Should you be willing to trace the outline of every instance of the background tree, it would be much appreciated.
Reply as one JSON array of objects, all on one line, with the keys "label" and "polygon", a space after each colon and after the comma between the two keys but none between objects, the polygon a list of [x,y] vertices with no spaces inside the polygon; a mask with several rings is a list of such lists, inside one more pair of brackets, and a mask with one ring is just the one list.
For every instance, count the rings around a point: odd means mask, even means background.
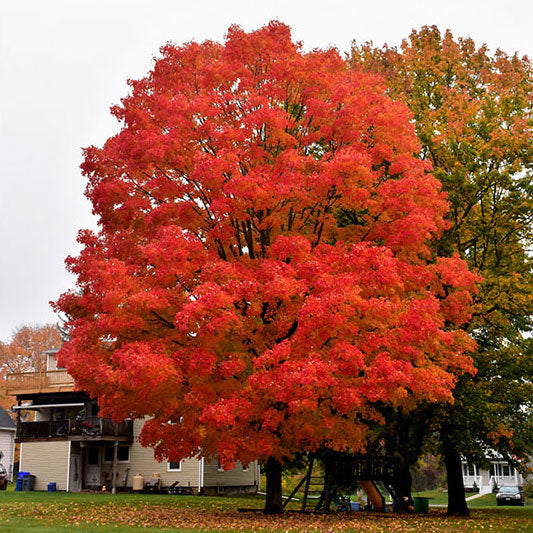
[{"label": "background tree", "polygon": [[24,325],[16,328],[8,342],[0,342],[0,363],[3,373],[9,372],[11,373],[46,370],[46,358],[43,354],[47,350],[61,347],[62,342],[59,330],[57,326],[53,324],[45,324],[43,325]]},{"label": "background tree", "polygon": [[449,30],[442,35],[436,27],[426,27],[412,32],[399,49],[387,47],[376,48],[370,43],[353,47],[349,62],[354,68],[383,74],[390,95],[405,102],[414,114],[416,131],[422,144],[421,159],[431,161],[434,175],[441,181],[451,204],[448,216],[450,226],[437,245],[438,254],[450,254],[457,250],[484,279],[476,299],[477,310],[467,329],[478,345],[474,360],[478,373],[461,377],[454,393],[455,404],[440,407],[434,414],[434,421],[440,421],[441,444],[448,474],[449,514],[467,514],[461,471],[461,456],[480,461],[490,449],[520,456],[529,453],[532,440],[533,356],[527,334],[531,329],[533,302],[531,255],[533,206],[531,172],[533,163],[532,120],[533,79],[531,61],[517,55],[509,56],[499,50],[491,54],[485,45],[478,48],[471,39],[454,39]]},{"label": "background tree", "polygon": [[442,487],[445,481],[445,472],[441,457],[433,455],[432,453],[423,453],[413,471],[413,490],[417,492],[437,490]]},{"label": "background tree", "polygon": [[[62,342],[58,327],[52,324],[46,324],[42,325],[26,325],[16,328],[7,342],[0,342],[0,374],[2,378],[8,373],[13,373],[33,371],[41,371],[46,369],[46,358],[43,354],[44,351],[56,348],[60,348]],[[0,390],[0,405],[9,412],[13,402],[13,397],[6,395],[4,385]]]},{"label": "background tree", "polygon": [[382,82],[376,76],[350,71],[335,50],[305,52],[291,40],[289,27],[275,22],[251,34],[232,26],[224,45],[208,42],[165,47],[147,78],[131,82],[132,94],[112,110],[124,127],[101,148],[87,148],[82,168],[89,181],[86,193],[99,217],[100,232],[80,232],[81,255],[67,260],[69,268],[77,277],[78,290],[62,295],[55,307],[67,314],[70,339],[59,356],[80,387],[98,398],[103,412],[116,418],[153,416],[144,426],[141,441],[155,448],[156,457],[175,460],[199,454],[219,458],[225,467],[258,459],[266,462],[268,512],[281,511],[281,467],[286,458],[323,447],[335,450],[363,449],[368,426],[383,420],[375,404],[413,407],[419,401],[447,401],[458,374],[471,370],[470,339],[457,325],[468,319],[475,278],[458,257],[440,258],[431,254],[428,241],[442,232],[447,206],[436,181],[413,154],[420,150],[406,107],[387,98]]}]

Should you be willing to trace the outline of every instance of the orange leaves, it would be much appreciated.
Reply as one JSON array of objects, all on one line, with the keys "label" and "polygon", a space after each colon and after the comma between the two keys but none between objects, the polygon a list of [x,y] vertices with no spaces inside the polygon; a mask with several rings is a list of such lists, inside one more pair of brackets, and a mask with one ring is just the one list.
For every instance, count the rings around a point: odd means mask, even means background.
[{"label": "orange leaves", "polygon": [[[178,530],[201,531],[225,531],[296,532],[306,531],[317,533],[341,532],[396,533],[414,533],[422,531],[429,533],[440,533],[452,531],[472,532],[487,531],[526,531],[531,529],[533,522],[530,512],[512,509],[481,508],[472,510],[472,516],[468,518],[446,516],[446,510],[431,508],[429,514],[410,514],[366,512],[343,512],[322,514],[290,512],[275,516],[252,512],[240,513],[234,510],[239,507],[260,507],[264,500],[260,497],[205,497],[200,498],[183,496],[172,498],[154,495],[127,495],[84,494],[59,498],[44,494],[42,498],[33,495],[30,506],[26,494],[16,493],[3,503],[2,528],[7,529],[66,529],[74,531],[95,530],[141,530],[174,531]],[[484,496],[479,507],[489,505],[491,496]]]},{"label": "orange leaves", "polygon": [[232,26],[224,45],[207,42],[165,47],[152,72],[143,80],[131,83],[134,92],[113,112],[125,127],[101,149],[88,148],[83,170],[90,180],[87,192],[102,225],[98,235],[83,235],[84,251],[68,265],[78,276],[80,293],[64,297],[56,304],[68,314],[73,339],[63,353],[70,372],[111,411],[154,415],[143,434],[143,443],[155,446],[157,456],[217,455],[227,464],[275,455],[280,458],[326,445],[334,449],[363,448],[367,425],[380,419],[375,403],[411,406],[420,401],[446,398],[457,371],[468,364],[463,341],[445,331],[445,320],[460,320],[469,313],[471,283],[461,261],[433,264],[428,252],[428,242],[442,232],[446,207],[438,182],[427,173],[428,166],[412,155],[420,149],[406,107],[390,100],[379,77],[348,70],[336,50],[303,52],[284,25],[274,22],[250,34]]},{"label": "orange leaves", "polygon": [[44,324],[46,325],[20,326],[14,330],[11,337],[8,342],[0,342],[0,363],[2,366],[2,375],[6,372],[12,373],[27,372],[38,372],[46,369],[46,358],[45,351],[58,348],[62,345],[62,340],[60,332],[57,326],[52,324]]},{"label": "orange leaves", "polygon": [[467,290],[472,292],[476,292],[476,283],[483,281],[482,277],[480,275],[470,271],[466,267],[466,262],[460,258],[458,254],[455,254],[451,257],[441,257],[437,259],[436,266],[436,271],[442,281],[443,284],[454,288]]},{"label": "orange leaves", "polygon": [[512,447],[512,438],[514,433],[513,429],[507,427],[503,425],[498,426],[496,430],[488,433],[487,437],[497,446],[500,440],[504,441],[506,440],[511,443],[511,449]]}]

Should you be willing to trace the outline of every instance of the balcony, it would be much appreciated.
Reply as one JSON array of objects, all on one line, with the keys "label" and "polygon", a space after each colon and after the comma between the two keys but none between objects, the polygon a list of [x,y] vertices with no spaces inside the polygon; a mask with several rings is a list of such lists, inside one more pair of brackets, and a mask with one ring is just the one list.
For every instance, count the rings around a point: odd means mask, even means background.
[{"label": "balcony", "polygon": [[35,372],[14,373],[6,375],[6,395],[17,395],[43,393],[64,392],[70,392],[74,390],[74,380],[66,370],[53,370],[49,371]]},{"label": "balcony", "polygon": [[90,418],[77,418],[71,419],[30,422],[18,422],[17,427],[16,441],[25,442],[33,440],[77,440],[81,441],[94,440],[113,440],[129,442],[133,441],[133,420],[126,420],[115,424],[112,420],[94,417]]}]

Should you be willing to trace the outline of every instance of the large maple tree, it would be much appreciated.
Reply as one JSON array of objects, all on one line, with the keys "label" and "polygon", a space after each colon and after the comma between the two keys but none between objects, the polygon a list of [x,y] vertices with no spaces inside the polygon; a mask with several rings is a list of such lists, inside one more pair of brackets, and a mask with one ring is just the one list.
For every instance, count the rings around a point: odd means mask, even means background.
[{"label": "large maple tree", "polygon": [[284,24],[273,22],[251,34],[231,26],[224,44],[209,42],[164,47],[147,78],[131,82],[132,93],[112,110],[123,128],[101,148],[86,148],[82,171],[88,178],[87,194],[99,219],[99,232],[81,231],[82,252],[67,265],[77,277],[77,289],[62,295],[55,306],[67,315],[70,338],[59,357],[81,387],[98,397],[104,412],[115,417],[153,417],[143,426],[142,442],[155,448],[156,457],[217,456],[226,467],[237,461],[267,460],[277,494],[266,503],[270,511],[280,510],[280,463],[295,453],[325,447],[336,450],[364,448],[367,426],[382,421],[378,405],[413,407],[419,401],[448,401],[457,376],[474,369],[466,352],[473,346],[469,337],[458,326],[468,319],[475,278],[458,257],[436,257],[428,243],[444,231],[447,203],[438,181],[428,173],[429,167],[415,156],[420,149],[407,107],[390,99],[380,77],[350,70],[335,50],[304,52]]},{"label": "large maple tree", "polygon": [[449,254],[457,250],[483,278],[476,300],[476,313],[466,327],[479,346],[473,355],[477,374],[463,376],[454,390],[455,402],[426,412],[425,424],[440,432],[443,455],[448,468],[449,514],[468,514],[461,472],[461,457],[482,462],[494,449],[504,454],[526,457],[530,454],[533,431],[532,346],[529,334],[533,326],[533,271],[530,251],[533,243],[533,190],[531,179],[533,168],[533,68],[530,60],[517,54],[509,55],[500,50],[492,52],[484,45],[479,47],[471,38],[455,38],[449,30],[442,33],[435,27],[425,27],[411,33],[399,48],[389,47],[376,48],[371,43],[354,46],[349,62],[352,67],[383,75],[390,95],[405,102],[413,112],[416,130],[422,145],[421,158],[432,162],[433,172],[448,193],[451,207],[447,216],[450,225],[436,245],[439,254]]}]

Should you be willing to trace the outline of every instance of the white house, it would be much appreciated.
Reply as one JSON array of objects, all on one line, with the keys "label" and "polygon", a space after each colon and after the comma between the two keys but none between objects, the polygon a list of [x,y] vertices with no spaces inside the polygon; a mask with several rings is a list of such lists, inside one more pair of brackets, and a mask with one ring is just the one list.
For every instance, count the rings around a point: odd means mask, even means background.
[{"label": "white house", "polygon": [[499,487],[503,485],[524,486],[524,479],[520,472],[500,455],[496,452],[492,452],[489,459],[490,465],[488,468],[462,461],[463,482],[466,490],[477,488],[482,495],[493,491],[495,485]]},{"label": "white house", "polygon": [[13,479],[14,460],[15,450],[15,439],[16,427],[15,423],[8,413],[4,409],[0,407],[0,455],[1,457],[0,462],[6,469],[8,473],[9,479],[11,482]]}]

